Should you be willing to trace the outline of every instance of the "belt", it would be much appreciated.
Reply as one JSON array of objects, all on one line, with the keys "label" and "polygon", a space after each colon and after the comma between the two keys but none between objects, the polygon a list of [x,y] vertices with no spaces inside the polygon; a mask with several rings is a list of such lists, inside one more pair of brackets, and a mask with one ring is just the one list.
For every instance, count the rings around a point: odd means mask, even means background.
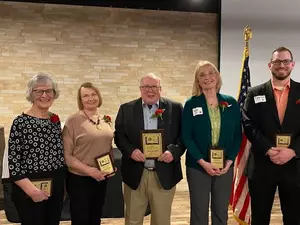
[{"label": "belt", "polygon": [[156,169],[152,167],[143,167],[146,169],[150,171],[155,171]]}]

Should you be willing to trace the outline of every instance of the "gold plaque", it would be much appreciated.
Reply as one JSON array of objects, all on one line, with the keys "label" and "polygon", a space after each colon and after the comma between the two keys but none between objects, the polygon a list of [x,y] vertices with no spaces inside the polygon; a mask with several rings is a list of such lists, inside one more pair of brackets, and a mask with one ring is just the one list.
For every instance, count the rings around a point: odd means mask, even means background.
[{"label": "gold plaque", "polygon": [[100,171],[106,172],[109,174],[107,175],[112,174],[115,172],[115,169],[112,157],[110,153],[105,153],[105,154],[98,156],[96,159],[97,164]]},{"label": "gold plaque", "polygon": [[142,150],[144,155],[145,155],[145,158],[150,159],[158,159],[163,152],[164,146],[164,142],[163,129],[157,129],[155,130],[142,130],[141,133]]},{"label": "gold plaque", "polygon": [[34,179],[32,180],[31,181],[35,187],[46,192],[50,197],[52,193],[52,179]]},{"label": "gold plaque", "polygon": [[278,133],[280,134],[276,134],[276,147],[289,147],[291,143],[291,135],[289,134],[282,134]]},{"label": "gold plaque", "polygon": [[209,157],[210,163],[216,167],[216,168],[223,169],[225,166],[225,158],[224,149],[218,148],[214,148],[209,150]]}]

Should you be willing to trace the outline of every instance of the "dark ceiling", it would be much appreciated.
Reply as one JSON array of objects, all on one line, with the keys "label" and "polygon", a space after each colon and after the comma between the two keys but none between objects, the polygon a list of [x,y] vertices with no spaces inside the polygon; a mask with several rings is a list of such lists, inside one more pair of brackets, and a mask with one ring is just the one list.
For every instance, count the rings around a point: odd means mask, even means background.
[{"label": "dark ceiling", "polygon": [[221,0],[42,0],[44,1],[38,0],[11,0],[14,2],[22,2],[43,3],[66,4],[71,5],[75,5],[98,6],[107,7],[124,8],[147,9],[159,10],[172,10],[177,11],[196,12],[215,13],[219,13],[220,11]]}]

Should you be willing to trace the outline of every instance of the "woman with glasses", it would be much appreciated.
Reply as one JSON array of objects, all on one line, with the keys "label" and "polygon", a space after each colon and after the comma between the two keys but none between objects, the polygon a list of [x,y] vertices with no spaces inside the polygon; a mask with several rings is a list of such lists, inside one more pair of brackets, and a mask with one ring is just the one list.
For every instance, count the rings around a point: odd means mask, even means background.
[{"label": "woman with glasses", "polygon": [[233,164],[240,147],[241,139],[241,118],[239,106],[233,97],[219,93],[222,81],[218,70],[213,64],[207,61],[200,61],[196,67],[194,80],[192,97],[188,99],[184,106],[182,122],[182,139],[187,149],[186,160],[187,179],[190,193],[191,211],[190,225],[208,225],[209,217],[209,205],[211,205],[211,215],[212,225],[223,225],[227,224],[228,216],[228,208],[231,191],[231,185],[233,177]]},{"label": "woman with glasses", "polygon": [[101,156],[108,154],[100,161],[105,164],[110,161],[108,157],[113,156],[112,149],[113,131],[111,127],[111,117],[104,115],[98,109],[102,104],[102,98],[99,89],[89,82],[80,85],[77,95],[77,100],[79,111],[69,117],[66,122],[63,129],[63,136],[65,152],[65,157],[69,170],[67,177],[66,187],[70,198],[70,208],[72,225],[97,225],[101,224],[102,211],[106,194],[107,182],[107,177],[113,175],[108,172],[101,171],[96,160]]},{"label": "woman with glasses", "polygon": [[63,149],[63,144],[59,117],[48,110],[59,95],[56,82],[47,74],[40,73],[29,80],[27,87],[26,98],[31,103],[31,107],[15,118],[11,127],[8,145],[8,174],[3,175],[5,181],[12,181],[12,199],[15,205],[21,221],[21,225],[57,225],[59,224],[62,207],[64,191],[64,182],[66,169],[64,160]]}]

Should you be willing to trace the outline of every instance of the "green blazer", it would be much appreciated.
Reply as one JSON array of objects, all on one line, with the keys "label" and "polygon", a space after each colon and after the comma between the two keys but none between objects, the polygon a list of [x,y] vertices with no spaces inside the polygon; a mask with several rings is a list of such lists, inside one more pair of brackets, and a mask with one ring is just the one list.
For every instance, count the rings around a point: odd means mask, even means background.
[{"label": "green blazer", "polygon": [[[208,150],[212,147],[211,124],[205,97],[202,93],[200,96],[193,96],[186,101],[183,112],[182,125],[182,139],[187,149],[186,160],[186,166],[198,169],[203,169],[197,162],[201,159],[208,161]],[[240,107],[235,99],[229,95],[217,94],[218,100],[220,102],[227,102],[229,106],[223,109],[220,106],[221,126],[218,147],[224,149],[226,159],[234,161],[239,150],[242,138],[241,117]]]}]

